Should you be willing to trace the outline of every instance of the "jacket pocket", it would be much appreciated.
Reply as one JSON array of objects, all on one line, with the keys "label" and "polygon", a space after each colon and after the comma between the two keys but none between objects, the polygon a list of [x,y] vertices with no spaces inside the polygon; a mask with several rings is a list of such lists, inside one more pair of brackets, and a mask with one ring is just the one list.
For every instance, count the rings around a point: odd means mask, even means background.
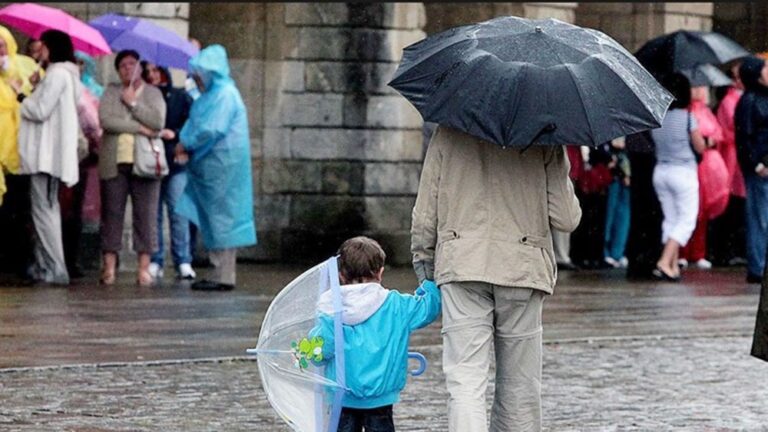
[{"label": "jacket pocket", "polygon": [[458,232],[454,230],[444,230],[438,232],[438,236],[437,243],[438,245],[446,242],[458,239],[460,236]]}]

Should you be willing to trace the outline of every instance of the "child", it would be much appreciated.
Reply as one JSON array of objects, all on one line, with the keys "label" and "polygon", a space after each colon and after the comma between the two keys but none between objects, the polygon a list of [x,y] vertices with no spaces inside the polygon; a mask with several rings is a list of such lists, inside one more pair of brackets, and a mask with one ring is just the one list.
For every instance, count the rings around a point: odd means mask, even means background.
[{"label": "child", "polygon": [[[338,432],[381,431],[394,431],[392,405],[399,401],[399,394],[406,384],[408,343],[411,332],[428,325],[437,318],[441,308],[440,292],[433,281],[425,281],[416,291],[416,295],[406,295],[393,290],[385,289],[381,284],[386,255],[381,247],[375,240],[362,236],[345,240],[338,252],[338,263],[341,286],[346,386],[349,390],[344,394]],[[335,381],[336,374],[335,365],[332,359],[334,352],[334,342],[333,303],[330,291],[326,291],[318,300],[319,322],[310,333],[310,337],[319,336],[323,338],[323,362],[326,366],[325,375]]]}]

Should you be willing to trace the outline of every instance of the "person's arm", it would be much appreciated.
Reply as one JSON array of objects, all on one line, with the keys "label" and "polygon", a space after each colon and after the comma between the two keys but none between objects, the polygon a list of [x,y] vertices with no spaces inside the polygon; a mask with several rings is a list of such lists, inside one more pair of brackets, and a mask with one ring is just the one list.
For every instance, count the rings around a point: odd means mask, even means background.
[{"label": "person's arm", "polygon": [[560,231],[568,233],[573,232],[577,227],[581,219],[582,211],[574,190],[573,184],[569,177],[570,163],[566,155],[565,147],[559,146],[550,148],[545,151],[545,165],[547,184],[548,213],[551,226]]},{"label": "person's arm", "polygon": [[412,212],[411,241],[412,264],[420,284],[426,280],[434,280],[434,258],[437,239],[437,204],[440,176],[440,169],[442,161],[438,142],[443,135],[439,127],[427,149],[421,176],[415,204]]},{"label": "person's arm", "polygon": [[322,313],[318,318],[317,324],[312,328],[308,334],[308,338],[318,337],[322,338],[323,342],[322,350],[323,358],[322,362],[312,362],[319,366],[334,358],[335,354],[334,333],[334,324],[333,317]]},{"label": "person's arm", "polygon": [[706,140],[698,129],[690,131],[690,138],[694,149],[698,154],[702,154],[709,147]]},{"label": "person's arm", "polygon": [[141,97],[139,97],[134,105],[128,105],[132,116],[140,123],[152,130],[159,131],[164,128],[166,113],[166,104],[161,92],[154,87],[144,84],[146,86]]},{"label": "person's arm", "polygon": [[179,135],[180,141],[186,151],[193,152],[201,148],[208,147],[222,139],[229,130],[233,118],[238,108],[237,103],[229,89],[223,89],[211,97],[203,100],[203,96],[193,103],[197,104],[204,103],[205,105],[198,106],[185,123]]},{"label": "person's arm", "polygon": [[420,285],[413,296],[405,296],[407,303],[409,327],[412,331],[426,326],[433,322],[438,316],[441,310],[441,294],[435,282],[431,280],[425,280]]},{"label": "person's arm", "polygon": [[99,118],[100,124],[104,132],[114,134],[129,133],[136,134],[141,132],[141,124],[132,117],[126,117],[122,109],[123,105],[119,88],[114,86],[110,86],[106,88],[99,105]]},{"label": "person's arm", "polygon": [[68,72],[60,70],[50,72],[46,77],[30,95],[24,98],[21,104],[21,116],[28,120],[41,123],[46,121],[51,115],[58,104],[66,89],[68,79],[74,83],[73,78],[68,76]]}]

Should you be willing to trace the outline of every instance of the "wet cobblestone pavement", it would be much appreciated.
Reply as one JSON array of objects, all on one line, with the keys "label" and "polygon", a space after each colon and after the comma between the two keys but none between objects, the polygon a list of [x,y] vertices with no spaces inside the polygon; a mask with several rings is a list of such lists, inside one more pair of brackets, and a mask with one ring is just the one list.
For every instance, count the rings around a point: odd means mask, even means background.
[{"label": "wet cobblestone pavement", "polygon": [[[231,293],[197,293],[173,284],[146,290],[123,284],[107,290],[83,283],[69,289],[7,286],[0,288],[0,431],[287,431],[268,404],[261,389],[256,362],[242,355],[245,348],[253,346],[264,311],[275,293],[303,269],[277,266],[242,266],[244,285]],[[741,271],[721,270],[710,272],[690,272],[682,284],[630,283],[616,272],[585,272],[563,275],[554,295],[546,300],[543,396],[545,430],[552,431],[757,431],[768,430],[768,391],[765,386],[768,364],[748,356],[759,287],[744,284]],[[399,431],[446,431],[445,405],[447,396],[441,372],[439,322],[414,335],[410,345],[427,356],[430,363],[426,374],[411,380],[394,412]],[[384,277],[389,286],[410,287],[414,282],[409,269],[396,269]]]}]

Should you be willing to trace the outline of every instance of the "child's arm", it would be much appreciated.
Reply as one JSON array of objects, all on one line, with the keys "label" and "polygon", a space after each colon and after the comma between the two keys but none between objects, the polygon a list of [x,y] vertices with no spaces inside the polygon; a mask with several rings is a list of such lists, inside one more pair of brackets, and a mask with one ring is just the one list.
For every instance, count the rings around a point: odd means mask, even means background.
[{"label": "child's arm", "polygon": [[425,280],[417,289],[414,296],[408,296],[408,316],[410,329],[415,330],[426,326],[436,319],[441,310],[441,294],[435,282],[431,280]]},{"label": "child's arm", "polygon": [[323,341],[322,351],[323,359],[321,362],[313,362],[318,366],[322,365],[334,357],[335,348],[334,341],[334,326],[333,317],[329,316],[325,314],[321,314],[318,318],[318,323],[310,331],[308,335],[310,339],[314,337],[321,337]]}]

